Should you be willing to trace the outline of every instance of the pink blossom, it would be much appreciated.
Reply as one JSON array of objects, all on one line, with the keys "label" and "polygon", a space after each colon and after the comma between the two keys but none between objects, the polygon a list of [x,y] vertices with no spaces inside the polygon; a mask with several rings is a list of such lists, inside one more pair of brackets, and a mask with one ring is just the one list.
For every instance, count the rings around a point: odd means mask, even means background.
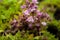
[{"label": "pink blossom", "polygon": [[42,11],[41,13],[38,9],[37,12],[36,12],[38,16],[42,16]]},{"label": "pink blossom", "polygon": [[29,0],[26,0],[26,2],[29,2]]},{"label": "pink blossom", "polygon": [[32,27],[32,23],[31,23],[27,26]]},{"label": "pink blossom", "polygon": [[50,17],[49,16],[46,12],[46,15],[45,13],[46,17]]},{"label": "pink blossom", "polygon": [[24,15],[30,15],[29,10],[25,10],[24,13]]},{"label": "pink blossom", "polygon": [[29,0],[26,0],[26,4],[29,5],[30,4]]},{"label": "pink blossom", "polygon": [[33,23],[34,21],[33,17],[31,16],[29,17],[28,17],[26,21],[31,22]]},{"label": "pink blossom", "polygon": [[35,8],[32,8],[31,11],[32,12],[36,10]]},{"label": "pink blossom", "polygon": [[37,20],[38,20],[37,16],[34,16],[34,19]]},{"label": "pink blossom", "polygon": [[32,0],[33,3],[38,4],[38,1],[36,0]]},{"label": "pink blossom", "polygon": [[26,5],[24,5],[20,7],[23,9],[26,8]]},{"label": "pink blossom", "polygon": [[16,23],[17,22],[15,18],[13,21],[13,23]]}]

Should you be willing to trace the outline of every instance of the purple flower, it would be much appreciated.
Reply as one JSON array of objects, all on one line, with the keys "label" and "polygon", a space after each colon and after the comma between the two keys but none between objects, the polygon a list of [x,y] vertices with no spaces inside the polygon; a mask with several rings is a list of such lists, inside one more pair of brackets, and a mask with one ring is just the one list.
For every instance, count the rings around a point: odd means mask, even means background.
[{"label": "purple flower", "polygon": [[35,8],[32,8],[31,11],[32,12],[36,10]]},{"label": "purple flower", "polygon": [[39,6],[35,5],[32,7],[36,8]]},{"label": "purple flower", "polygon": [[26,21],[31,22],[33,23],[34,21],[33,17],[31,16],[29,17],[28,17]]},{"label": "purple flower", "polygon": [[37,8],[38,6],[36,4],[32,3],[28,6],[31,8]]},{"label": "purple flower", "polygon": [[35,11],[37,9],[33,8],[29,8],[29,11],[30,13]]},{"label": "purple flower", "polygon": [[36,10],[37,13],[40,13],[40,10]]},{"label": "purple flower", "polygon": [[20,7],[23,9],[26,8],[26,5],[24,5]]},{"label": "purple flower", "polygon": [[46,13],[45,16],[48,17],[50,16]]},{"label": "purple flower", "polygon": [[18,21],[15,19],[11,22],[16,23]]},{"label": "purple flower", "polygon": [[29,0],[26,0],[26,4],[29,5],[30,4]]},{"label": "purple flower", "polygon": [[49,15],[47,13],[43,13],[45,14],[42,14],[42,18],[49,18]]},{"label": "purple flower", "polygon": [[39,20],[38,19],[35,15],[34,18],[35,20]]},{"label": "purple flower", "polygon": [[32,12],[36,10],[38,6],[32,3],[29,5],[29,8],[31,11]]},{"label": "purple flower", "polygon": [[36,0],[32,0],[33,3],[38,4],[38,1]]},{"label": "purple flower", "polygon": [[32,30],[33,28],[33,24],[31,23],[28,24],[28,29]]},{"label": "purple flower", "polygon": [[29,26],[30,29],[32,27],[32,23],[29,23],[28,27]]},{"label": "purple flower", "polygon": [[38,16],[42,16],[42,11],[41,13],[38,9],[37,12],[36,12]]},{"label": "purple flower", "polygon": [[16,21],[18,20],[14,19],[13,20],[11,23],[12,27],[17,27],[18,22]]},{"label": "purple flower", "polygon": [[25,14],[23,15],[30,15],[30,14],[29,10],[25,10],[23,13]]},{"label": "purple flower", "polygon": [[29,0],[26,0],[26,2],[29,2]]},{"label": "purple flower", "polygon": [[34,18],[37,20],[38,20],[38,18]]}]

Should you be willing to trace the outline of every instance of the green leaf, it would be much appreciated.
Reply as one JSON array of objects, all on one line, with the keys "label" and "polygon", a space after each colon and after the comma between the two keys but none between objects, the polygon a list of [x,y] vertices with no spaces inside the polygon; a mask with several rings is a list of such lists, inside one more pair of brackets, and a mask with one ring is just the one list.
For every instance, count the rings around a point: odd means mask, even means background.
[{"label": "green leaf", "polygon": [[1,15],[1,19],[5,19],[7,18],[3,15]]}]

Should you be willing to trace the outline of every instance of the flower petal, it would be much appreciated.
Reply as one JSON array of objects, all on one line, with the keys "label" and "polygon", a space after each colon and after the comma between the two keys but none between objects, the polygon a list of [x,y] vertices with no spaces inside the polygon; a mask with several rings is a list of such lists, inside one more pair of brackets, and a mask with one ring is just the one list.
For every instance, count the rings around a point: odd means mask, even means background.
[{"label": "flower petal", "polygon": [[31,22],[33,23],[34,21],[33,17],[31,16],[29,17],[28,17],[26,21]]},{"label": "flower petal", "polygon": [[46,26],[48,24],[45,22],[40,23],[44,26]]},{"label": "flower petal", "polygon": [[36,0],[32,0],[33,3],[38,4],[38,1]]},{"label": "flower petal", "polygon": [[30,15],[29,10],[25,10],[24,13],[24,15]]},{"label": "flower petal", "polygon": [[26,8],[26,5],[24,5],[20,7],[23,9]]}]

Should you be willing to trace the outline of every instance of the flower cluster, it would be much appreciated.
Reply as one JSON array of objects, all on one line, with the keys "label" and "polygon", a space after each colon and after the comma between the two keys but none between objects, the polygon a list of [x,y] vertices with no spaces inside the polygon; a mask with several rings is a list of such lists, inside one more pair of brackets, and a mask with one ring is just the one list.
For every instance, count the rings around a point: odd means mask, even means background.
[{"label": "flower cluster", "polygon": [[47,19],[48,21],[49,15],[46,13],[40,12],[38,9],[38,5],[37,7],[38,1],[36,0],[32,0],[32,2],[29,2],[29,0],[26,0],[26,4],[21,6],[22,9],[27,9],[21,12],[23,12],[23,17],[24,15],[23,19],[24,18],[26,17],[27,18],[23,21],[28,22],[29,26],[31,22],[33,25],[33,23],[37,26],[36,24],[42,25],[41,24],[45,26],[47,24],[45,22],[41,22],[42,19],[45,19],[43,20]]},{"label": "flower cluster", "polygon": [[[48,14],[40,11],[39,12],[37,4],[40,3],[36,0],[32,0],[32,2],[31,2],[28,0],[26,0],[26,4],[22,5],[21,8],[21,9],[25,9],[21,12],[23,13],[22,17],[20,14],[19,19],[19,21],[15,20],[15,18],[12,22],[12,26],[14,27],[18,27],[21,31],[22,29],[25,30],[34,30],[38,32],[39,32],[39,31],[41,28],[41,26],[46,26],[47,25],[46,21],[50,19],[48,18],[50,18]],[[18,24],[19,24],[19,25],[18,26]]]}]

